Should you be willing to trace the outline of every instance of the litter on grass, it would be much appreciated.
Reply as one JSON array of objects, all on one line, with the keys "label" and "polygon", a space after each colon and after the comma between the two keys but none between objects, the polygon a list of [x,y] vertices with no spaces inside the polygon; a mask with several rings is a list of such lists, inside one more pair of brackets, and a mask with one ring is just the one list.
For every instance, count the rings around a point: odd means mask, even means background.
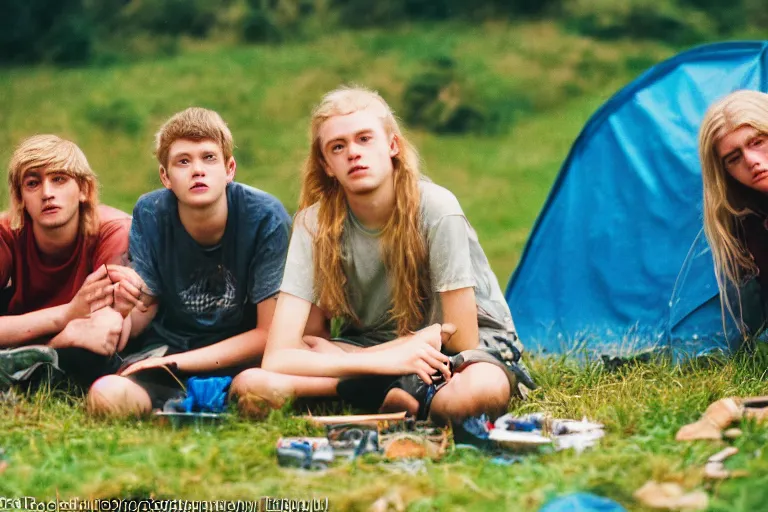
[{"label": "litter on grass", "polygon": [[187,425],[196,425],[194,426],[217,424],[230,415],[225,412],[227,392],[232,381],[232,377],[216,377],[202,378],[192,377],[187,380],[186,387],[186,394],[182,397],[168,400],[164,405],[162,410],[154,413],[162,421],[166,421],[175,427]]},{"label": "litter on grass", "polygon": [[578,420],[553,418],[541,412],[518,417],[508,414],[491,423],[485,415],[469,418],[450,429],[405,417],[405,413],[349,416],[304,417],[316,424],[326,426],[326,438],[281,438],[277,444],[278,463],[282,466],[300,467],[306,469],[321,469],[339,458],[350,460],[368,453],[383,455],[387,460],[424,459],[438,460],[446,453],[452,433],[456,447],[472,447],[493,455],[493,464],[508,465],[521,461],[520,455],[534,451],[543,446],[549,446],[556,450],[574,449],[578,452],[595,445],[605,434],[603,425],[586,419]]},{"label": "litter on grass", "polygon": [[745,418],[760,422],[768,421],[768,396],[745,398],[729,397],[718,400],[709,405],[699,420],[693,423],[684,426],[676,433],[676,441],[683,441],[709,439],[718,440],[722,438],[724,430],[731,430],[729,434],[733,436],[733,430],[727,428],[735,422]]},{"label": "litter on grass", "polygon": [[508,414],[497,419],[490,430],[487,438],[497,443],[503,447],[513,451],[527,451],[534,450],[540,446],[551,445],[555,450],[574,449],[578,454],[587,448],[594,446],[605,434],[603,425],[585,419],[579,420],[552,418],[543,413],[534,413],[519,417]]},{"label": "litter on grass", "polygon": [[719,480],[731,478],[747,476],[748,472],[744,470],[729,470],[725,468],[724,463],[727,458],[738,453],[738,449],[734,447],[728,447],[713,455],[708,460],[703,471],[705,478],[713,480]]},{"label": "litter on grass", "polygon": [[556,498],[546,503],[538,512],[626,512],[626,509],[616,502],[607,498],[584,492],[579,492]]},{"label": "litter on grass", "polygon": [[429,423],[406,418],[404,413],[392,414],[352,416],[310,417],[316,424],[326,426],[326,436],[309,438],[280,438],[277,444],[278,464],[285,467],[299,467],[305,469],[322,469],[327,467],[337,459],[351,460],[368,453],[382,454],[387,460],[416,459],[439,459],[446,451],[449,439],[449,429],[435,426]]},{"label": "litter on grass", "polygon": [[708,495],[703,490],[698,490],[686,493],[679,484],[669,482],[665,483],[661,483],[654,481],[649,481],[634,493],[634,497],[642,504],[650,508],[670,510],[678,510],[693,511],[704,510],[708,507],[709,501]]}]

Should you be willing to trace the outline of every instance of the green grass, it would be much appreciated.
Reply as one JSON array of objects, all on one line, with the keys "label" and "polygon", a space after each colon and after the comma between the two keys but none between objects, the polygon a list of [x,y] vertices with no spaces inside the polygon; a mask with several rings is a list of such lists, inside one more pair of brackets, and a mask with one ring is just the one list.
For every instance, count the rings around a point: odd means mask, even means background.
[{"label": "green grass", "polygon": [[615,499],[631,510],[643,510],[631,496],[648,479],[680,483],[688,490],[703,488],[710,494],[712,511],[758,511],[768,496],[768,455],[762,450],[768,440],[766,429],[744,422],[744,435],[731,443],[742,451],[727,462],[728,468],[748,470],[749,477],[708,485],[700,475],[706,459],[727,443],[710,441],[678,443],[673,440],[678,427],[697,419],[710,402],[721,397],[768,394],[764,358],[740,357],[726,362],[711,360],[680,367],[659,363],[626,368],[617,373],[608,373],[595,363],[581,366],[560,360],[534,361],[533,368],[542,385],[525,404],[513,403],[513,410],[521,413],[544,410],[558,417],[588,418],[605,423],[608,434],[597,447],[579,454],[570,451],[529,455],[521,463],[510,466],[494,465],[489,457],[472,451],[451,449],[443,461],[426,463],[425,472],[412,475],[392,464],[370,456],[355,463],[342,463],[321,474],[277,468],[274,446],[280,435],[319,434],[288,409],[273,412],[264,423],[233,419],[219,426],[173,429],[150,422],[107,422],[86,417],[79,399],[57,393],[42,392],[15,403],[0,403],[0,427],[9,465],[0,482],[0,495],[73,498],[148,497],[162,498],[256,500],[261,496],[328,497],[332,510],[365,510],[379,497],[398,493],[409,510],[536,510],[550,497],[573,491],[588,491]]},{"label": "green grass", "polygon": [[[624,41],[602,43],[563,32],[556,24],[544,23],[414,25],[387,31],[339,32],[313,42],[271,47],[249,47],[186,43],[181,55],[97,68],[59,70],[50,68],[6,69],[0,75],[0,160],[7,161],[15,144],[33,133],[55,132],[75,139],[101,178],[103,201],[129,211],[139,195],[159,186],[152,150],[152,134],[169,115],[192,104],[217,109],[231,125],[237,144],[238,180],[274,193],[293,211],[297,200],[299,167],[306,151],[308,112],[324,92],[345,82],[377,88],[399,111],[404,85],[434,57],[451,56],[468,85],[485,101],[515,119],[508,129],[492,136],[440,136],[418,131],[410,132],[423,157],[427,175],[455,192],[477,232],[501,284],[505,286],[562,161],[585,121],[608,97],[650,65],[677,51],[661,44]],[[768,394],[764,358],[744,358],[679,367],[658,363],[609,374],[596,365],[547,359],[532,362],[542,387],[525,404],[512,404],[515,412],[545,411],[561,417],[588,417],[605,423],[609,434],[597,448],[579,455],[569,452],[534,455],[514,466],[496,466],[485,455],[452,450],[442,462],[426,464],[426,472],[413,475],[386,463],[369,458],[316,475],[277,468],[274,449],[277,437],[315,432],[287,410],[274,412],[265,422],[230,421],[218,427],[175,430],[148,422],[103,422],[85,416],[81,397],[46,392],[0,404],[0,447],[6,450],[9,465],[0,478],[0,497],[33,496],[40,498],[176,497],[190,499],[256,499],[260,496],[329,497],[332,510],[366,510],[379,496],[398,493],[409,510],[535,510],[551,496],[581,489],[616,499],[631,510],[642,510],[631,496],[648,479],[680,482],[688,489],[704,486],[712,497],[711,510],[762,510],[767,497],[768,455],[762,452],[768,433],[754,425],[744,424],[745,435],[732,443],[743,450],[727,466],[748,469],[749,477],[713,485],[702,482],[701,467],[722,442],[675,443],[674,434],[680,426],[695,420],[710,402],[723,396]]]}]

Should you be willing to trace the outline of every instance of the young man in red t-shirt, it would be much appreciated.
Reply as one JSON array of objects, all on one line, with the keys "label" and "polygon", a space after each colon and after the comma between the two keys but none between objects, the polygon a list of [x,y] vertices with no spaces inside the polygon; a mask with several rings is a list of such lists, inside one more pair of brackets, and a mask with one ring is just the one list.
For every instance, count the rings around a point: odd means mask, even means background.
[{"label": "young man in red t-shirt", "polygon": [[22,141],[12,156],[8,172],[11,208],[0,215],[0,388],[19,379],[21,374],[36,363],[57,363],[71,379],[85,386],[106,372],[108,359],[124,346],[130,330],[130,320],[113,307],[115,287],[109,279],[105,264],[121,263],[127,250],[130,216],[116,209],[98,204],[98,181],[78,145],[53,135],[37,135]]}]

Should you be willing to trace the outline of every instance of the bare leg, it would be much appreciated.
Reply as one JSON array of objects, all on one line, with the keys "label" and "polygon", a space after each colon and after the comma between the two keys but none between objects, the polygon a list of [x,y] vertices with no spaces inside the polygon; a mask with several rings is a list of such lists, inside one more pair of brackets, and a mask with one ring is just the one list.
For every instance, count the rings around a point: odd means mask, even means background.
[{"label": "bare leg", "polygon": [[86,399],[86,406],[89,413],[96,416],[123,417],[138,417],[148,415],[151,411],[151,400],[148,394],[141,386],[127,378],[115,375],[107,375],[97,380],[91,387]]},{"label": "bare leg", "polygon": [[[230,396],[236,399],[240,410],[244,415],[255,418],[264,418],[270,410],[282,407],[290,399],[304,397],[332,397],[337,396],[338,377],[315,377],[288,375],[271,372],[258,368],[253,368],[244,371],[234,378],[230,391]],[[402,390],[392,390],[387,396],[381,408],[382,411],[411,411],[415,414],[418,409],[418,402]],[[303,340],[313,352],[332,353],[357,351],[363,349],[352,345],[330,341],[321,337],[313,336],[304,336]],[[406,337],[388,343],[406,342],[418,336],[430,339],[440,339],[442,343],[446,343],[457,329],[451,324],[434,324]],[[373,347],[365,350],[374,350],[379,347]]]},{"label": "bare leg", "polygon": [[[419,405],[418,401],[412,396],[404,390],[399,388],[394,388],[388,392],[380,408],[380,412],[397,412],[405,410],[410,415],[414,416],[418,413]],[[414,333],[413,338],[424,336],[428,339],[433,339],[439,335],[441,340],[441,344],[445,344],[457,330],[453,324],[447,323],[445,324],[434,324]]]},{"label": "bare leg", "polygon": [[256,419],[260,419],[266,416],[270,410],[282,407],[288,399],[303,397],[335,397],[338,379],[330,377],[317,377],[286,375],[268,371],[258,368],[252,368],[242,372],[234,378],[230,391],[230,397],[236,400],[240,411],[244,415]]},{"label": "bare leg", "polygon": [[382,413],[388,413],[406,411],[408,415],[413,416],[417,415],[419,408],[419,404],[417,400],[403,389],[395,388],[388,392],[379,410]]},{"label": "bare leg", "polygon": [[494,418],[504,413],[507,409],[511,394],[509,382],[503,370],[497,366],[489,363],[475,363],[454,374],[450,381],[436,393],[431,405],[430,416],[437,421],[461,421],[465,418],[485,413]]}]

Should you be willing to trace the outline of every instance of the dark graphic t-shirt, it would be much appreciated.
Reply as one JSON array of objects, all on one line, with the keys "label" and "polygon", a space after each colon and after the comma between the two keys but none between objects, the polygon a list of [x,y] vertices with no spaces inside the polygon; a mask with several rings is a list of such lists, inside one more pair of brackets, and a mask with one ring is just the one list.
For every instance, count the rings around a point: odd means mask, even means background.
[{"label": "dark graphic t-shirt", "polygon": [[157,190],[141,197],[134,208],[129,250],[133,267],[144,280],[150,294],[158,298],[159,310],[149,329],[146,339],[166,343],[178,350],[191,350],[223,340],[255,326],[256,304],[278,292],[282,277],[289,238],[290,217],[277,199],[263,191],[238,183],[227,185],[228,216],[224,235],[217,245],[209,247],[198,244],[187,232],[180,221],[176,198],[170,190]]}]

